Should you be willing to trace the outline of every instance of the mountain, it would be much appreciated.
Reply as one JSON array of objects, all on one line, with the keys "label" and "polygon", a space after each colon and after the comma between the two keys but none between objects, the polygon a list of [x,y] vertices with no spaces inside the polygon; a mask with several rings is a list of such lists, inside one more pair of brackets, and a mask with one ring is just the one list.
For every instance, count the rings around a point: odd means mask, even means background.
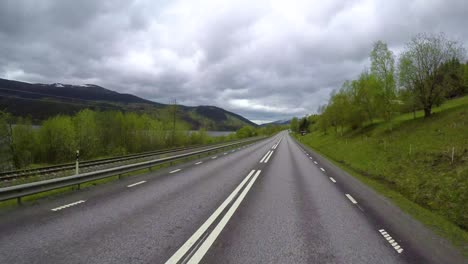
[{"label": "mountain", "polygon": [[[93,84],[79,85],[74,85],[57,83],[51,84],[34,84],[4,79],[0,79],[0,110],[9,112],[16,116],[28,116],[36,123],[55,115],[62,114],[71,115],[83,109],[87,108],[95,110],[109,110],[162,113],[170,106],[168,105],[147,100],[130,94],[120,93]],[[189,106],[178,105],[178,112],[179,117],[190,125],[192,129],[204,128],[208,130],[218,130],[223,131],[236,130],[245,125],[257,126],[256,124],[245,118],[239,115],[214,106],[197,106],[193,107]]]},{"label": "mountain", "polygon": [[284,120],[279,120],[267,123],[262,124],[261,126],[260,124],[261,127],[269,125],[286,125],[290,124],[291,119],[286,119]]}]

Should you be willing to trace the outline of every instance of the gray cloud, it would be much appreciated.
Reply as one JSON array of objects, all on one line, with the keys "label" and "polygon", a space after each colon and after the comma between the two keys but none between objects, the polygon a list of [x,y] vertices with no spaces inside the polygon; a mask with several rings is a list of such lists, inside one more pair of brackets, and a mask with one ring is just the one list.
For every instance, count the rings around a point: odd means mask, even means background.
[{"label": "gray cloud", "polygon": [[343,81],[356,77],[369,63],[367,58],[373,43],[379,39],[388,43],[391,49],[398,53],[412,36],[420,32],[444,32],[450,37],[466,43],[468,39],[467,22],[468,5],[463,0],[405,1],[277,1],[191,1],[187,0],[169,1],[58,1],[9,0],[0,2],[0,77],[35,82],[94,83],[120,92],[133,93],[145,98],[165,103],[176,97],[182,104],[197,105],[216,105],[238,113],[252,120],[275,120],[315,112],[319,105],[325,103],[331,91],[340,87]]}]

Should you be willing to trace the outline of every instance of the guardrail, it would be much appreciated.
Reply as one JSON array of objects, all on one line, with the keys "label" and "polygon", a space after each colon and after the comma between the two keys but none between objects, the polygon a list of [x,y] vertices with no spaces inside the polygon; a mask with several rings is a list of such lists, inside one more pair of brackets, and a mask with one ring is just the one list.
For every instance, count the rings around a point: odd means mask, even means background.
[{"label": "guardrail", "polygon": [[206,149],[171,156],[143,162],[106,169],[98,171],[57,178],[36,182],[29,183],[8,187],[0,188],[0,201],[16,199],[20,205],[22,197],[39,193],[70,186],[76,185],[80,188],[80,184],[119,175],[138,170],[150,168],[157,165],[189,157],[203,154],[218,150],[257,141],[265,138],[256,138],[254,139],[249,139],[244,141],[232,143]]},{"label": "guardrail", "polygon": [[[25,177],[33,175],[37,175],[55,172],[65,170],[71,170],[75,168],[75,163],[71,162],[44,167],[30,169],[26,169],[7,171],[0,172],[0,180],[5,180],[12,179],[20,177]],[[133,154],[109,158],[99,159],[84,161],[80,162],[80,167],[87,167],[105,164],[126,160],[140,158],[173,152],[177,151],[186,150],[199,147],[201,146],[193,146],[191,147],[184,147],[168,149],[159,150]]]},{"label": "guardrail", "polygon": [[[207,146],[199,145],[195,145],[197,146],[182,147],[159,150],[139,153],[109,158],[100,159],[84,161],[80,162],[79,165],[80,168],[85,168],[113,163],[117,162],[126,161],[158,155],[166,154],[174,152],[182,151],[204,147]],[[9,180],[34,176],[48,174],[56,172],[71,170],[75,170],[75,163],[64,163],[66,164],[61,164],[50,166],[31,169],[16,170],[12,171],[0,172],[0,181]]]}]

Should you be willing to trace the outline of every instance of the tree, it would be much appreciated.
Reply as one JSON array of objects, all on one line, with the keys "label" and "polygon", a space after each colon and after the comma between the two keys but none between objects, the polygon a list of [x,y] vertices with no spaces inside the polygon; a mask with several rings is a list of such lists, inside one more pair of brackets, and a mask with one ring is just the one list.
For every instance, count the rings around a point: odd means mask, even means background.
[{"label": "tree", "polygon": [[100,148],[99,144],[99,140],[98,127],[96,117],[96,113],[88,109],[84,109],[77,113],[73,119],[76,138],[77,147],[80,151],[80,156],[84,158],[90,158],[94,156],[99,153]]},{"label": "tree", "polygon": [[298,133],[299,131],[299,122],[297,117],[296,117],[292,118],[292,119],[290,123],[290,128],[293,132]]},{"label": "tree", "polygon": [[16,123],[12,130],[12,137],[13,163],[16,168],[21,168],[26,166],[34,162],[34,157],[37,151],[36,150],[37,143],[36,140],[36,134],[31,124],[31,121],[27,119],[19,118]]},{"label": "tree", "polygon": [[64,162],[73,160],[76,149],[74,128],[72,120],[69,116],[56,116],[45,121],[39,131],[39,140],[41,147],[41,151],[44,161],[52,163],[55,162]]},{"label": "tree", "polygon": [[394,106],[394,102],[396,98],[395,71],[395,59],[393,53],[388,49],[387,44],[381,41],[377,41],[374,45],[374,47],[370,54],[371,66],[371,74],[374,76],[378,83],[376,97],[376,101],[378,101],[377,108],[379,115],[383,117],[385,120],[389,120],[395,111]]},{"label": "tree", "polygon": [[442,100],[446,91],[444,84],[444,77],[440,69],[443,64],[453,59],[463,60],[464,49],[457,41],[449,40],[443,34],[433,35],[423,34],[419,34],[408,43],[406,49],[402,54],[400,59],[399,68],[401,80],[404,87],[412,92],[420,102],[423,107],[425,117],[430,117],[433,105]]},{"label": "tree", "polygon": [[1,111],[0,112],[0,169],[5,170],[12,169],[13,166],[12,143],[11,114]]},{"label": "tree", "polygon": [[237,138],[241,139],[250,137],[255,136],[255,131],[253,127],[249,126],[244,126],[236,132],[236,134]]}]

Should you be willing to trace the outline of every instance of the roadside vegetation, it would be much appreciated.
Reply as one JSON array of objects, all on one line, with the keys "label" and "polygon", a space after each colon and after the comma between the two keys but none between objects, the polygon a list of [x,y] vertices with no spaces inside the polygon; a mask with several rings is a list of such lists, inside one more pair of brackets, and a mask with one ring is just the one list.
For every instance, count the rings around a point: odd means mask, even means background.
[{"label": "roadside vegetation", "polygon": [[[443,35],[426,35],[422,34],[415,37],[410,41],[395,65],[395,57],[383,41],[376,42],[370,54],[371,69],[365,71],[355,80],[345,82],[341,89],[332,93],[328,104],[320,107],[319,114],[291,120],[291,128],[295,133],[306,132],[305,136],[297,136],[300,140],[337,163],[365,182],[374,182],[380,192],[385,193],[389,190],[398,195],[389,195],[398,205],[421,221],[459,245],[468,246],[468,68],[468,64],[460,62],[464,59],[465,50],[459,43],[449,40]],[[419,206],[406,206],[412,202]]]},{"label": "roadside vegetation", "polygon": [[0,111],[0,170],[8,170],[39,166],[74,161],[76,150],[80,150],[80,159],[86,160],[95,158],[115,156],[182,146],[212,144],[261,135],[270,135],[278,130],[274,127],[257,128],[246,126],[236,132],[226,136],[212,137],[204,130],[190,131],[190,125],[180,119],[176,109],[167,109],[167,111],[153,114],[144,114],[132,112],[108,111],[95,111],[88,109],[83,109],[73,116],[61,115],[52,117],[44,121],[38,126],[33,126],[29,118],[19,117],[14,117],[7,113]]}]

